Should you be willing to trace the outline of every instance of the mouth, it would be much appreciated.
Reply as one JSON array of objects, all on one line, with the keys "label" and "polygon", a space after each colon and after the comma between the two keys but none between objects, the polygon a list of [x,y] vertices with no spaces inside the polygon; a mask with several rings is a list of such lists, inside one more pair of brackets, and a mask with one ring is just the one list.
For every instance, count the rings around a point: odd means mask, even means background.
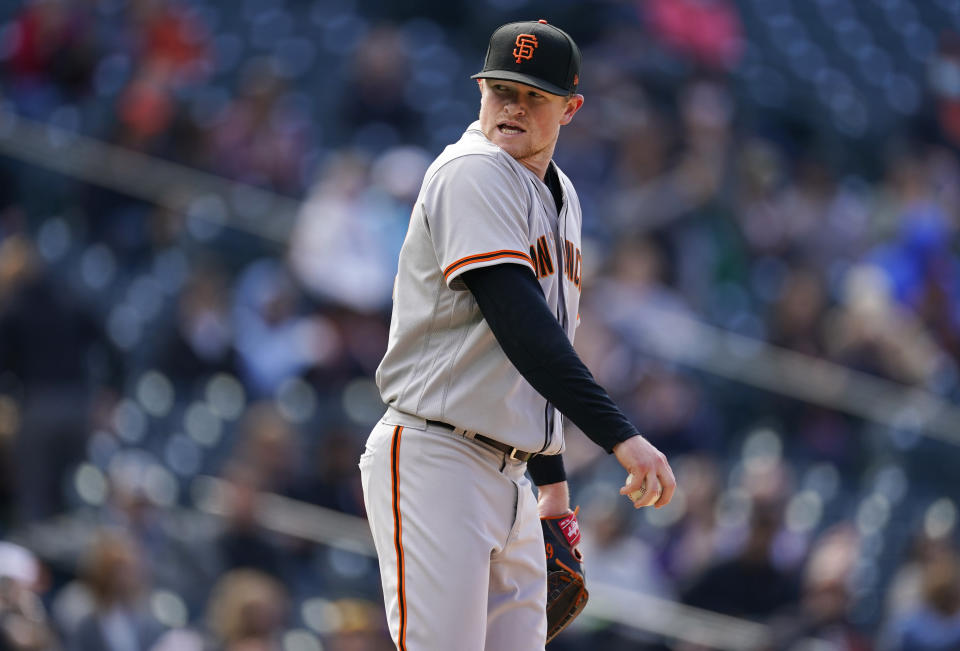
[{"label": "mouth", "polygon": [[499,132],[505,135],[518,135],[526,132],[524,129],[515,124],[507,122],[497,124],[497,128]]}]

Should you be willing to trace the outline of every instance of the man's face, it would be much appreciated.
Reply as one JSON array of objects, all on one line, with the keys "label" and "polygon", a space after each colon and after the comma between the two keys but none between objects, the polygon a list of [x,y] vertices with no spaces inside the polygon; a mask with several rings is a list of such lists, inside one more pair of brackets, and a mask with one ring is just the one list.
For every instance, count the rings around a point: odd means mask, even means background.
[{"label": "man's face", "polygon": [[488,139],[499,146],[521,163],[542,177],[552,157],[560,126],[568,124],[583,102],[583,96],[577,95],[570,97],[554,95],[522,83],[495,79],[481,79],[479,84],[482,96],[480,114],[481,129]]}]

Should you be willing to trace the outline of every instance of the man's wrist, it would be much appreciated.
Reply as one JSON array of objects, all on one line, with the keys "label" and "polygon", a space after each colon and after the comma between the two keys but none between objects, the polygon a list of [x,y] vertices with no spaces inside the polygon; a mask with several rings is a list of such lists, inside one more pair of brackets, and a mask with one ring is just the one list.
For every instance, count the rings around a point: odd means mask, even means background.
[{"label": "man's wrist", "polygon": [[568,485],[565,481],[543,485],[538,487],[538,510],[540,517],[555,517],[565,515],[571,511],[570,507],[569,490]]},{"label": "man's wrist", "polygon": [[618,440],[605,450],[611,454],[615,454],[618,447],[625,442],[637,436],[642,436],[639,431],[632,424],[629,429],[626,428],[614,436]]}]

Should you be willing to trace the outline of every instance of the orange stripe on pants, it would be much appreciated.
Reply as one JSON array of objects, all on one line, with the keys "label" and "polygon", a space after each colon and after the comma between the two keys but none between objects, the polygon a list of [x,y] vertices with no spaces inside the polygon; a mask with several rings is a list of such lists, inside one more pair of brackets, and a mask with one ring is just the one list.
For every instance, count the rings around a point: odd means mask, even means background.
[{"label": "orange stripe on pants", "polygon": [[394,540],[397,559],[399,616],[399,626],[397,643],[399,651],[406,651],[405,638],[407,616],[405,594],[404,569],[404,559],[402,543],[402,527],[399,500],[399,446],[403,427],[398,425],[394,429],[391,453],[392,497],[395,535]]}]

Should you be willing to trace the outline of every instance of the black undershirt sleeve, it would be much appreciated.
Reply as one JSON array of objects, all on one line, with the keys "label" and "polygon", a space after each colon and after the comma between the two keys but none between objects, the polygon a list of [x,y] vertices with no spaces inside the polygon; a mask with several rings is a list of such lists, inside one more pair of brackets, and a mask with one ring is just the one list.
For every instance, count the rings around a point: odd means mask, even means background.
[{"label": "black undershirt sleeve", "polygon": [[[639,433],[600,386],[580,359],[546,301],[539,283],[530,269],[519,264],[499,264],[463,272],[463,280],[478,302],[479,308],[504,352],[520,373],[533,387],[595,442],[609,452],[619,443]],[[555,477],[558,456],[552,462],[549,456],[534,458],[527,466],[536,485],[554,482],[538,480],[539,469]],[[559,467],[562,476],[562,460]]]},{"label": "black undershirt sleeve", "polygon": [[536,455],[527,462],[527,469],[535,485],[540,486],[561,482],[566,480],[566,475],[562,455],[557,454],[553,455]]}]

